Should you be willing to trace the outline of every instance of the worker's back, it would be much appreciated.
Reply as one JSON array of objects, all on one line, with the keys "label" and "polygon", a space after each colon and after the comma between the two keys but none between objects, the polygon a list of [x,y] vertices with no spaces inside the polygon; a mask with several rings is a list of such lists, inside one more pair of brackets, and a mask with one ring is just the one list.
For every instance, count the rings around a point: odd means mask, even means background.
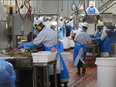
[{"label": "worker's back", "polygon": [[75,41],[80,44],[85,44],[91,41],[90,38],[89,34],[88,33],[81,30],[79,30],[76,35],[75,37]]},{"label": "worker's back", "polygon": [[34,40],[35,41],[33,41],[35,45],[42,44],[46,46],[47,47],[51,47],[55,45],[56,43],[57,45],[57,38],[55,32],[50,28],[43,28],[43,29],[37,36]]}]

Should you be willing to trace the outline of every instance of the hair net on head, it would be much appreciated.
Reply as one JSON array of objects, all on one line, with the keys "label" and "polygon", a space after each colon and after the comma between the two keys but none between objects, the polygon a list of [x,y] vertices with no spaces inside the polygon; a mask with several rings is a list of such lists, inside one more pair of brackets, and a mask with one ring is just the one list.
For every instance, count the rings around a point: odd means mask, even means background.
[{"label": "hair net on head", "polygon": [[90,8],[92,6],[96,6],[95,5],[94,1],[90,1],[89,4]]},{"label": "hair net on head", "polygon": [[52,21],[51,26],[57,26],[57,22],[53,22]]}]

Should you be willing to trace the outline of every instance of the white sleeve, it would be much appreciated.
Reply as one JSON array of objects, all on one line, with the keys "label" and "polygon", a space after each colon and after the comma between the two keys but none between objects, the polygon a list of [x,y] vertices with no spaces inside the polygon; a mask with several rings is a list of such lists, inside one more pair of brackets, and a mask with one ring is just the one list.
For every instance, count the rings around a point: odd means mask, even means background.
[{"label": "white sleeve", "polygon": [[98,12],[97,8],[95,8],[95,12],[99,14],[99,10]]},{"label": "white sleeve", "polygon": [[44,32],[42,30],[33,41],[34,45],[38,45],[42,44],[46,36]]},{"label": "white sleeve", "polygon": [[107,33],[106,32],[104,28],[101,36],[101,41],[102,41],[107,37]]},{"label": "white sleeve", "polygon": [[88,43],[92,42],[91,41],[89,34],[88,37]]},{"label": "white sleeve", "polygon": [[86,9],[86,13],[88,11],[89,7]]},{"label": "white sleeve", "polygon": [[96,30],[94,36],[97,37],[98,36],[97,33],[98,35],[98,30]]}]

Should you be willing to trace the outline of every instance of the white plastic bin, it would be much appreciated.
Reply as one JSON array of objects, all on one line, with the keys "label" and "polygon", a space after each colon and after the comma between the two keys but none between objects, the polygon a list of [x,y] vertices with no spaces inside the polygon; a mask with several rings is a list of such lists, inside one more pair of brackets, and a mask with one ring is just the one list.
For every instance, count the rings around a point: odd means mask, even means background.
[{"label": "white plastic bin", "polygon": [[[62,52],[61,54],[64,61],[69,72],[69,61],[71,58],[71,54],[67,52]],[[61,82],[68,82],[70,80],[68,79],[61,79]]]},{"label": "white plastic bin", "polygon": [[70,41],[68,37],[63,37],[63,41],[64,49],[69,49],[70,47]]},{"label": "white plastic bin", "polygon": [[54,53],[49,52],[45,51],[41,51],[37,53],[32,53],[32,58],[34,63],[37,62],[37,63],[44,62],[48,62],[54,60],[56,57],[56,52]]},{"label": "white plastic bin", "polygon": [[74,47],[75,45],[74,41],[72,40],[70,40],[70,47]]},{"label": "white plastic bin", "polygon": [[97,58],[95,63],[97,66],[97,79],[98,87],[116,87],[116,58],[111,57],[109,58]]}]

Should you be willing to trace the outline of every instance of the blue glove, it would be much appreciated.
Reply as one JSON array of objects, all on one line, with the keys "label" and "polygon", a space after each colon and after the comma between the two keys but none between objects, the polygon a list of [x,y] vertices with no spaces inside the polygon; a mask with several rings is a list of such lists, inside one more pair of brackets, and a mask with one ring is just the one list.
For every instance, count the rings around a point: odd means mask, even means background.
[{"label": "blue glove", "polygon": [[100,37],[97,37],[97,40],[100,40]]},{"label": "blue glove", "polygon": [[18,47],[18,49],[24,48],[23,44],[22,46]]},{"label": "blue glove", "polygon": [[100,37],[99,37],[96,38],[99,44],[101,41]]},{"label": "blue glove", "polygon": [[34,43],[33,42],[29,42],[25,44],[24,45],[24,49],[27,50],[31,49],[31,48],[35,47]]},{"label": "blue glove", "polygon": [[95,15],[99,15],[99,13],[95,12]]},{"label": "blue glove", "polygon": [[91,37],[89,38],[94,38],[94,37],[93,33],[92,35],[88,35]]}]

